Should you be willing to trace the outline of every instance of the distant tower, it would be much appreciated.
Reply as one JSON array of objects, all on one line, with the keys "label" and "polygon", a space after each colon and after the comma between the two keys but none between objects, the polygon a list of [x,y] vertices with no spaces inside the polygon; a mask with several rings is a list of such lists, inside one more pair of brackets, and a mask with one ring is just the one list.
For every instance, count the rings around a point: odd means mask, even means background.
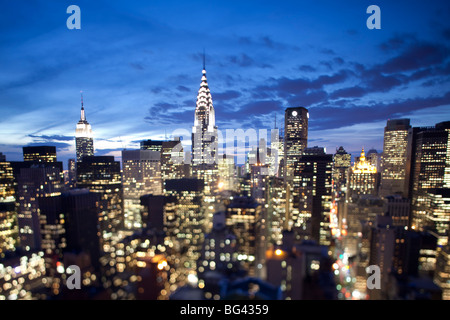
[{"label": "distant tower", "polygon": [[83,102],[83,97],[81,94],[81,116],[79,121],[76,126],[76,131],[75,135],[76,139],[76,149],[77,161],[80,162],[84,156],[94,156],[93,135],[91,125],[87,122]]}]

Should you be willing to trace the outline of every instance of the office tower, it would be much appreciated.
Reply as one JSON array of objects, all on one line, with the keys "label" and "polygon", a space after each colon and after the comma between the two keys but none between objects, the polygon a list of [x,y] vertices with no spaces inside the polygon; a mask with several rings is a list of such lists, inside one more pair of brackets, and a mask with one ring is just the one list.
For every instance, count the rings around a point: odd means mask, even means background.
[{"label": "office tower", "polygon": [[237,190],[237,185],[236,168],[235,164],[234,157],[229,155],[224,154],[222,157],[219,157],[218,164],[218,172],[219,182],[218,186],[219,191],[225,191],[223,190],[233,191]]},{"label": "office tower", "polygon": [[267,235],[269,244],[277,245],[281,245],[283,231],[288,229],[288,218],[287,214],[290,210],[289,206],[293,205],[289,200],[289,195],[285,187],[284,179],[282,178],[272,176],[267,178],[265,193],[265,201],[267,214]]},{"label": "office tower", "polygon": [[385,298],[389,276],[390,271],[391,273],[394,256],[395,232],[394,228],[392,228],[392,220],[390,217],[382,216],[378,216],[376,223],[372,228],[370,243],[370,252],[369,265],[377,265],[380,269],[380,274],[381,278],[380,282],[382,290],[377,289],[369,290],[370,297],[374,300]]},{"label": "office tower", "polygon": [[226,225],[226,215],[224,211],[220,211],[215,213],[213,217],[213,226],[210,232],[205,236],[198,268],[199,274],[199,287],[203,289],[206,299],[210,299],[214,297],[220,296],[222,284],[228,279],[238,275],[239,268],[237,248],[237,240],[236,236]]},{"label": "office tower", "polygon": [[26,250],[39,249],[41,246],[41,229],[46,227],[46,221],[45,216],[40,216],[39,202],[39,198],[44,197],[51,197],[58,196],[63,190],[64,184],[62,179],[60,166],[48,166],[44,163],[27,168],[20,169],[20,173],[17,178],[18,189],[17,196],[19,204],[18,211],[18,216],[19,236],[20,246]]},{"label": "office tower", "polygon": [[163,195],[156,195],[148,194],[140,197],[141,205],[142,206],[141,215],[142,224],[143,228],[147,228],[153,230],[157,232],[163,233],[166,225],[164,211],[165,213],[165,206],[170,202],[170,198]]},{"label": "office tower", "polygon": [[6,161],[6,159],[3,155],[0,159],[0,257],[4,251],[14,251],[17,240],[18,232],[16,206],[16,195],[14,186],[15,180],[14,182],[13,170],[10,163]]},{"label": "office tower", "polygon": [[122,190],[120,166],[120,162],[114,160],[114,156],[85,156],[82,162],[77,162],[77,187],[82,189],[86,188],[94,193],[98,193],[101,197],[99,202],[100,212],[99,216],[100,238],[103,248],[107,252],[111,251],[110,244],[117,241],[118,233],[121,229],[123,225],[122,194]]},{"label": "office tower", "polygon": [[27,147],[23,147],[23,158],[25,162],[47,163],[51,163],[56,162],[56,147],[52,146],[29,146]]},{"label": "office tower", "polygon": [[409,194],[412,199],[412,215],[411,228],[420,230],[424,229],[426,221],[425,219],[429,206],[427,196],[429,189],[442,188],[448,188],[450,184],[450,137],[450,122],[441,122],[434,127],[418,128],[412,128],[410,131],[409,147],[411,156],[409,160],[410,166],[411,179],[409,185],[410,189]]},{"label": "office tower", "polygon": [[341,229],[343,221],[346,215],[346,203],[345,203],[348,185],[349,175],[349,169],[351,166],[351,154],[346,152],[343,146],[340,146],[336,151],[333,158],[333,178],[334,206],[333,204],[334,213],[338,219],[338,225],[339,229]]},{"label": "office tower", "polygon": [[184,150],[180,138],[176,138],[171,141],[163,141],[161,147],[161,172],[162,180],[187,178],[191,176],[189,163],[184,164]]},{"label": "office tower", "polygon": [[331,272],[331,265],[327,246],[319,245],[311,241],[305,241],[301,244],[295,243],[295,234],[291,231],[283,233],[283,244],[280,246],[276,246],[266,251],[267,271],[267,282],[280,288],[282,295],[282,299],[295,300],[310,300],[314,299],[327,300],[337,299],[336,285]]},{"label": "office tower", "polygon": [[384,197],[385,196],[395,194],[407,195],[406,173],[407,157],[408,132],[411,127],[409,119],[396,119],[394,120],[388,120],[384,132],[384,139],[380,188],[379,194]]},{"label": "office tower", "polygon": [[396,194],[394,195],[390,195],[385,197],[386,202],[385,203],[385,213],[392,218],[393,226],[409,227],[410,223],[409,224],[410,213],[410,200],[401,196],[402,195]]},{"label": "office tower", "polygon": [[367,153],[366,159],[372,166],[376,167],[377,171],[377,172],[381,172],[381,161],[382,155],[378,153],[376,149],[370,149]]},{"label": "office tower", "polygon": [[289,212],[289,216],[290,224],[294,223],[298,220],[300,201],[299,188],[301,183],[300,180],[301,178],[299,168],[299,162],[304,150],[307,146],[308,128],[308,122],[309,114],[307,109],[303,107],[298,107],[294,108],[287,108],[285,111],[285,122],[284,145],[284,176],[287,188],[288,188],[293,201],[292,212]]},{"label": "office tower", "polygon": [[44,255],[42,251],[31,251],[23,252],[20,248],[15,251],[9,251],[4,253],[0,258],[0,300],[21,300],[46,299],[46,294],[44,293],[45,285],[44,286],[46,272],[44,259]]},{"label": "office tower", "polygon": [[437,257],[436,266],[436,270],[434,274],[434,281],[442,290],[442,300],[450,300],[450,243],[441,249]]},{"label": "office tower", "polygon": [[287,108],[285,111],[285,123],[284,146],[284,153],[286,172],[285,178],[288,180],[292,180],[297,175],[296,166],[302,155],[304,150],[307,146],[308,130],[308,122],[309,114],[307,109],[303,107],[298,107],[294,108]]},{"label": "office tower", "polygon": [[126,229],[133,230],[142,227],[140,197],[147,194],[159,195],[162,194],[161,165],[161,153],[157,151],[145,150],[122,150],[122,157],[123,171],[122,176],[124,215],[124,225]]},{"label": "office tower", "polygon": [[299,237],[306,240],[311,239],[322,245],[329,245],[331,240],[330,219],[330,215],[332,200],[332,177],[333,155],[325,153],[324,148],[316,147],[310,148],[304,148],[302,157],[298,162],[299,181],[300,183],[298,190],[299,198],[299,213],[298,217],[294,222],[294,229]]},{"label": "office tower", "polygon": [[207,80],[205,66],[203,68],[200,88],[198,92],[195,114],[194,125],[192,128],[192,163],[194,167],[204,164],[212,165],[212,164],[217,163],[217,150],[218,144],[217,127],[215,124],[215,113],[211,94]]},{"label": "office tower", "polygon": [[357,197],[361,195],[367,194],[376,195],[378,186],[378,179],[376,167],[370,164],[366,159],[364,149],[362,149],[361,155],[359,159],[350,170],[348,198]]},{"label": "office tower", "polygon": [[250,197],[234,197],[226,209],[226,224],[233,232],[236,236],[238,240],[238,260],[244,270],[247,270],[250,276],[261,274],[261,266],[257,265],[260,260],[265,257],[260,256],[265,252],[264,247],[265,241],[261,239],[261,213],[262,209],[260,204]]},{"label": "office tower", "polygon": [[189,276],[196,277],[198,266],[198,262],[204,237],[206,222],[204,203],[204,184],[202,180],[196,179],[176,179],[174,180],[166,180],[164,188],[165,194],[170,200],[165,206],[164,219],[166,227],[167,240],[173,251],[172,255],[168,257],[170,265],[174,266],[176,271],[173,275],[174,281],[180,286],[186,284]]},{"label": "office tower", "polygon": [[423,226],[428,228],[433,231],[437,238],[437,243],[438,247],[442,247],[448,245],[448,237],[450,233],[450,188],[437,188],[435,189],[429,189],[426,199],[426,202],[428,205],[427,211],[424,217],[422,224]]},{"label": "office tower", "polygon": [[79,120],[76,126],[75,139],[76,137],[76,148],[77,162],[80,162],[84,156],[94,156],[93,134],[91,126],[86,119],[84,107],[83,102],[83,98],[81,95],[81,115]]},{"label": "office tower", "polygon": [[155,140],[147,139],[149,140],[144,140],[140,142],[140,149],[145,150],[156,151],[161,152],[163,143],[165,141],[159,140]]},{"label": "office tower", "polygon": [[76,163],[75,159],[69,159],[68,162],[68,179],[67,184],[69,189],[75,188],[76,186]]},{"label": "office tower", "polygon": [[84,253],[88,255],[91,267],[92,265],[97,271],[99,267],[100,249],[100,242],[98,226],[98,219],[100,212],[98,204],[100,200],[100,193],[91,192],[87,189],[74,189],[63,193],[60,197],[62,206],[61,210],[64,214],[65,219],[64,223],[66,240],[66,247],[63,249],[65,254],[70,253],[77,254]]}]

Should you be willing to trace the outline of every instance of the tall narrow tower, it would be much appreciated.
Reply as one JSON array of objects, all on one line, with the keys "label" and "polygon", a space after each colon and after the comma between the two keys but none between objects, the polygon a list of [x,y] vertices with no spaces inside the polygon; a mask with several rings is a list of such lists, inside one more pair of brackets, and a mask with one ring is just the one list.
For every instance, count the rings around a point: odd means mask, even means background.
[{"label": "tall narrow tower", "polygon": [[206,76],[205,61],[203,61],[203,68],[201,82],[197,97],[197,100],[195,114],[194,125],[192,129],[192,161],[193,166],[205,164],[212,164],[217,163],[217,147],[218,143],[217,138],[217,127],[215,124],[215,113],[213,105],[211,93],[208,84]]},{"label": "tall narrow tower", "polygon": [[79,121],[76,126],[76,130],[75,134],[76,140],[76,148],[77,162],[81,162],[84,156],[94,156],[93,135],[91,126],[86,119],[83,101],[83,97],[81,94],[81,116]]}]

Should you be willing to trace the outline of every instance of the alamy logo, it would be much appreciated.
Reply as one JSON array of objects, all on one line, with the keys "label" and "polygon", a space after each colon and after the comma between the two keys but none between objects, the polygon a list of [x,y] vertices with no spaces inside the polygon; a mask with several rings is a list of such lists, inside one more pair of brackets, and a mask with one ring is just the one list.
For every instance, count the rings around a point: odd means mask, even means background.
[{"label": "alamy logo", "polygon": [[381,289],[381,276],[380,267],[376,265],[371,265],[366,268],[366,273],[371,274],[367,279],[366,285],[367,284],[367,289]]},{"label": "alamy logo", "polygon": [[67,288],[71,290],[74,289],[81,289],[81,274],[80,267],[79,267],[75,265],[71,265],[67,267],[66,272],[71,275],[67,278],[66,284]]},{"label": "alamy logo", "polygon": [[66,13],[71,14],[68,18],[66,22],[66,25],[69,30],[76,29],[81,29],[81,11],[79,6],[75,5],[71,5],[67,8]]},{"label": "alamy logo", "polygon": [[372,15],[367,18],[366,24],[367,28],[371,30],[374,29],[381,29],[381,11],[379,6],[375,5],[370,5],[365,12]]}]

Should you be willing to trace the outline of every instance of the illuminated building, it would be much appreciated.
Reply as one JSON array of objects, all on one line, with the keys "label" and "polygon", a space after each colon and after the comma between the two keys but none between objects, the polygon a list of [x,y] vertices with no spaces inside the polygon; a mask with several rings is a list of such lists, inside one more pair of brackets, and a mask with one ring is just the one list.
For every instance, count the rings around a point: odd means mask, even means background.
[{"label": "illuminated building", "polygon": [[440,251],[437,256],[436,269],[434,276],[434,282],[441,288],[442,292],[442,300],[450,300],[450,243],[444,247]]},{"label": "illuminated building", "polygon": [[162,194],[161,165],[161,153],[157,151],[143,150],[122,150],[122,157],[123,170],[122,177],[123,195],[124,207],[124,225],[126,229],[133,230],[142,227],[141,216],[141,212],[140,197],[146,194],[158,195]]},{"label": "illuminated building", "polygon": [[409,160],[411,177],[410,184],[409,195],[412,199],[412,215],[411,228],[421,230],[426,226],[426,216],[430,206],[429,199],[427,195],[430,189],[443,188],[448,188],[450,184],[450,122],[437,123],[435,127],[413,128],[410,131],[410,143],[409,145],[411,157]]},{"label": "illuminated building", "polygon": [[0,260],[0,300],[21,300],[44,299],[46,298],[45,294],[41,293],[46,281],[45,275],[46,273],[44,260],[42,251],[33,251],[23,252],[20,250],[13,252],[6,252],[4,256]]},{"label": "illuminated building", "polygon": [[235,276],[239,270],[237,246],[237,240],[236,236],[226,225],[226,216],[224,211],[214,213],[213,220],[213,226],[211,231],[205,236],[198,268],[199,278],[199,287],[204,289],[206,299],[210,299],[215,296],[220,295],[221,282],[226,278]]},{"label": "illuminated building", "polygon": [[295,236],[293,232],[283,232],[283,244],[280,246],[275,246],[266,251],[266,261],[267,267],[266,278],[267,282],[281,289],[282,299],[291,300],[309,300],[314,299],[329,300],[336,299],[337,295],[336,288],[331,271],[331,261],[328,255],[328,250],[327,246],[319,245],[312,241],[304,241],[299,244],[295,243]]},{"label": "illuminated building", "polygon": [[[66,264],[66,260],[74,260],[73,257],[78,257],[75,261],[78,266],[82,268],[83,282],[86,285],[99,276],[99,270],[100,247],[98,231],[98,218],[99,212],[98,203],[100,198],[99,194],[93,193],[86,189],[73,189],[63,193],[60,196],[39,198],[40,217],[45,220],[45,224],[41,224],[42,242],[42,248],[45,254],[46,267],[47,273],[47,283],[54,295],[58,295],[62,289],[61,284],[66,277],[64,269],[71,264]],[[90,276],[95,273],[94,279]]]},{"label": "illuminated building", "polygon": [[161,148],[161,175],[163,181],[171,179],[178,179],[190,177],[190,164],[184,164],[184,152],[182,144],[180,139],[177,138],[172,141],[163,141]]},{"label": "illuminated building", "polygon": [[349,176],[349,169],[351,166],[351,154],[347,153],[342,145],[336,151],[333,158],[333,187],[335,206],[334,205],[335,212],[338,218],[338,225],[340,230],[342,227],[343,218],[345,218],[346,214],[346,205],[345,203],[347,191]]},{"label": "illuminated building", "polygon": [[[101,197],[99,204],[100,209],[99,222],[101,237],[101,241],[105,243],[109,243],[121,228],[123,224],[122,199],[122,190],[120,166],[120,162],[114,160],[114,156],[88,156],[83,158],[83,162],[77,162],[77,187],[82,189],[86,188],[95,193],[99,193]],[[104,248],[107,253],[108,248]]]},{"label": "illuminated building", "polygon": [[76,163],[75,159],[69,159],[68,162],[68,166],[67,185],[69,189],[77,187],[76,186]]},{"label": "illuminated building", "polygon": [[204,202],[204,184],[202,180],[198,179],[177,179],[173,180],[165,180],[164,193],[170,200],[165,204],[164,211],[164,219],[165,223],[167,240],[172,249],[172,255],[167,257],[170,265],[174,266],[176,273],[171,274],[174,282],[181,286],[185,284],[189,281],[189,276],[196,277],[197,267],[205,232],[206,220]]},{"label": "illuminated building", "polygon": [[402,195],[390,195],[385,197],[386,201],[386,206],[385,210],[386,214],[392,218],[394,227],[395,226],[409,227],[410,209],[410,200],[401,196]]},{"label": "illuminated building", "polygon": [[76,150],[77,162],[80,162],[84,156],[94,156],[93,134],[91,126],[86,119],[84,107],[83,102],[83,98],[81,95],[81,114],[80,119],[76,126],[75,138],[76,142]]},{"label": "illuminated building", "polygon": [[298,188],[299,200],[299,213],[298,217],[294,222],[294,229],[299,237],[306,240],[313,240],[322,245],[329,245],[331,240],[330,219],[330,215],[332,200],[332,176],[333,156],[330,154],[326,154],[324,148],[315,147],[311,148],[305,148],[302,156],[298,163],[299,181],[300,183]]},{"label": "illuminated building", "polygon": [[145,140],[140,142],[140,149],[145,150],[156,151],[161,152],[163,143],[165,141],[159,140],[154,140],[148,139],[150,140]]},{"label": "illuminated building", "polygon": [[24,168],[20,169],[20,173],[17,178],[18,190],[17,195],[19,204],[17,217],[18,219],[20,246],[26,250],[39,249],[41,246],[41,231],[45,230],[51,232],[51,227],[46,225],[46,221],[45,217],[40,215],[39,206],[39,197],[50,197],[59,196],[63,190],[64,184],[62,179],[60,167],[56,166],[49,166],[42,163],[38,165],[34,165],[29,168]]},{"label": "illuminated building", "polygon": [[56,147],[52,146],[29,146],[27,147],[23,147],[23,158],[25,162],[27,162],[48,163],[56,162]]},{"label": "illuminated building", "polygon": [[281,245],[282,241],[282,235],[283,231],[288,229],[288,220],[287,213],[290,211],[289,208],[292,204],[289,200],[289,196],[284,183],[284,178],[273,177],[268,177],[265,191],[265,209],[267,212],[267,232],[268,242],[275,245]]},{"label": "illuminated building", "polygon": [[101,248],[104,253],[101,257],[100,261],[102,272],[102,282],[106,290],[112,287],[115,274],[124,268],[123,262],[119,261],[120,257],[117,253],[120,245],[120,241],[123,236],[121,232],[123,228],[123,199],[121,178],[120,165],[120,161],[115,161],[113,156],[85,156],[81,162],[77,162],[77,188],[85,188],[94,193],[97,193],[100,197],[98,203],[99,209],[98,221],[100,244]]},{"label": "illuminated building", "polygon": [[0,258],[3,251],[14,251],[17,240],[18,232],[16,208],[16,196],[15,192],[13,170],[9,162],[6,162],[5,157],[1,157],[0,162]]},{"label": "illuminated building", "polygon": [[378,153],[376,149],[370,149],[367,153],[366,158],[369,163],[377,169],[377,172],[381,172],[381,161],[382,155]]},{"label": "illuminated building", "polygon": [[244,270],[248,270],[250,276],[259,274],[262,266],[257,266],[257,263],[263,258],[266,258],[261,256],[265,252],[260,250],[264,249],[265,240],[262,241],[260,232],[261,220],[261,205],[252,198],[250,197],[234,197],[230,204],[226,207],[226,224],[236,236],[238,240],[238,254],[237,258]]},{"label": "illuminated building", "polygon": [[207,80],[205,66],[203,68],[201,82],[197,97],[194,125],[192,129],[192,163],[194,167],[203,164],[210,164],[217,163],[217,143],[218,145],[217,127],[215,124],[215,113],[211,94]]},{"label": "illuminated building", "polygon": [[405,188],[407,187],[406,173],[407,159],[408,130],[411,128],[409,119],[397,119],[393,120],[388,120],[384,132],[384,141],[382,161],[382,165],[380,187],[380,196],[384,196],[396,194],[401,194],[406,196],[407,192]]},{"label": "illuminated building", "polygon": [[301,176],[299,162],[303,154],[303,150],[307,147],[308,127],[308,122],[309,114],[307,109],[303,107],[298,107],[294,108],[287,108],[285,111],[284,156],[284,176],[286,183],[286,187],[290,189],[289,191],[293,203],[292,212],[289,212],[289,219],[291,224],[297,222],[299,215],[301,196],[299,192]]},{"label": "illuminated building", "polygon": [[236,170],[234,161],[234,157],[228,156],[224,154],[223,157],[219,157],[218,167],[219,183],[218,187],[220,191],[224,190],[235,191],[237,188]]},{"label": "illuminated building", "polygon": [[367,161],[365,155],[364,149],[362,149],[361,155],[359,159],[350,170],[349,184],[349,188],[348,192],[349,198],[356,197],[360,195],[367,194],[376,195],[378,186],[378,177],[376,168]]},{"label": "illuminated building", "polygon": [[429,189],[427,200],[427,203],[429,203],[429,208],[423,220],[423,225],[427,227],[435,233],[437,238],[437,243],[438,247],[442,247],[448,245],[448,237],[450,229],[450,188],[440,188],[436,189]]},{"label": "illuminated building", "polygon": [[380,270],[381,279],[380,281],[382,290],[377,289],[369,290],[370,299],[376,300],[385,298],[387,285],[389,277],[388,276],[391,271],[394,257],[395,231],[392,227],[392,220],[390,217],[378,216],[375,225],[372,227],[369,265],[374,265],[379,266]]}]

